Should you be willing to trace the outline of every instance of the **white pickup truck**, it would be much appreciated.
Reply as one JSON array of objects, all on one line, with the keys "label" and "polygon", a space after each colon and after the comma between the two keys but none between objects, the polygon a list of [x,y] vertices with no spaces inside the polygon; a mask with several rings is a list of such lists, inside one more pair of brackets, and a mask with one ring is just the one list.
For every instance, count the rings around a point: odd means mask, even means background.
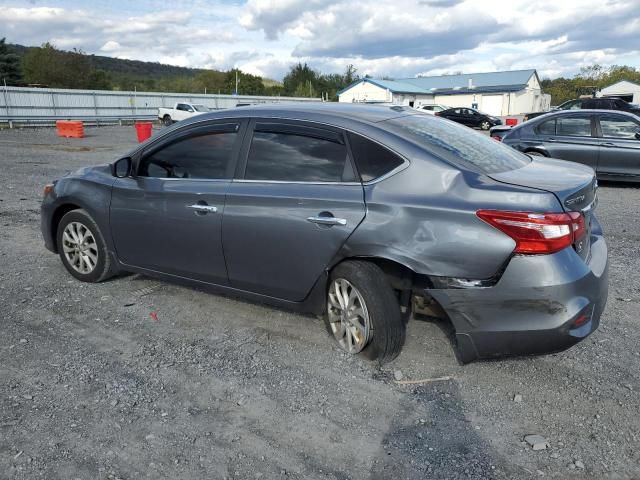
[{"label": "white pickup truck", "polygon": [[168,126],[175,122],[197,115],[204,113],[209,112],[209,108],[204,105],[184,102],[179,102],[175,104],[173,109],[165,108],[159,108],[158,113],[158,119],[161,120],[164,125]]}]

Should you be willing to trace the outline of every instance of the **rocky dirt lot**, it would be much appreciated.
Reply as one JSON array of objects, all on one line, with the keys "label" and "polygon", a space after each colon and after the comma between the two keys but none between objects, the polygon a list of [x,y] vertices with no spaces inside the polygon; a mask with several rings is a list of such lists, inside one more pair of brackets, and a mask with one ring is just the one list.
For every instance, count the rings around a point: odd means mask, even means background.
[{"label": "rocky dirt lot", "polygon": [[[610,184],[601,186],[598,212],[610,245],[610,298],[598,332],[567,352],[543,357],[458,365],[443,332],[432,322],[410,321],[406,348],[396,361],[384,367],[339,353],[317,319],[130,274],[101,284],[82,284],[68,275],[57,257],[44,249],[39,230],[39,204],[43,184],[81,166],[109,162],[136,144],[133,127],[88,128],[86,139],[58,139],[53,129],[0,130],[0,479],[97,479],[166,478],[177,479],[366,479],[572,479],[640,479],[640,356],[638,319],[640,296],[640,188]],[[543,435],[549,448],[535,451],[522,440],[529,434]],[[452,379],[416,385],[399,385],[394,379],[418,380],[445,376]]]}]

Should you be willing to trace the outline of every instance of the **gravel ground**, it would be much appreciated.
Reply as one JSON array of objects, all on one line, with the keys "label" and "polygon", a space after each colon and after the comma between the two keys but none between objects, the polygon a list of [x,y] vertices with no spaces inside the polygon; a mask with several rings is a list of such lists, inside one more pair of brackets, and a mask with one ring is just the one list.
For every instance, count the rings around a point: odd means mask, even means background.
[{"label": "gravel ground", "polygon": [[[607,184],[600,188],[599,218],[606,231],[610,249],[610,296],[600,329],[581,344],[559,355],[458,365],[443,332],[434,323],[411,321],[405,350],[395,362],[383,367],[344,355],[333,346],[320,320],[134,275],[125,276],[100,284],[82,284],[67,274],[57,257],[44,250],[39,230],[39,203],[43,184],[77,167],[111,161],[135,144],[133,127],[88,128],[86,139],[59,139],[52,129],[0,130],[0,478],[93,479],[165,478],[414,479],[640,478],[640,355],[637,326],[640,297],[640,224],[637,220],[640,188]],[[529,434],[543,435],[549,448],[536,451],[522,440]],[[414,380],[448,376],[452,379],[417,385],[398,385],[394,377]]]}]

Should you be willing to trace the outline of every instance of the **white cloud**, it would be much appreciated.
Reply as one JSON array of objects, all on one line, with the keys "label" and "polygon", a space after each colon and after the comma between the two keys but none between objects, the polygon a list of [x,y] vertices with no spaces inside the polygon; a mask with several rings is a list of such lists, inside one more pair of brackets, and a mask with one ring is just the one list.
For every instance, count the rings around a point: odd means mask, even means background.
[{"label": "white cloud", "polygon": [[348,64],[355,64],[361,74],[398,77],[425,74],[537,68],[542,76],[572,75],[590,63],[640,65],[640,54],[637,40],[640,29],[640,0],[387,0],[249,0],[243,4],[226,0],[139,0],[135,3],[113,0],[111,4],[77,2],[77,8],[72,8],[73,0],[48,0],[49,6],[35,6],[28,0],[5,0],[9,5],[0,7],[0,26],[8,41],[30,45],[51,41],[61,48],[79,48],[87,52],[134,59],[165,62],[187,66],[223,69],[238,67],[248,72],[280,79],[294,62],[302,61],[323,72],[343,71]]}]

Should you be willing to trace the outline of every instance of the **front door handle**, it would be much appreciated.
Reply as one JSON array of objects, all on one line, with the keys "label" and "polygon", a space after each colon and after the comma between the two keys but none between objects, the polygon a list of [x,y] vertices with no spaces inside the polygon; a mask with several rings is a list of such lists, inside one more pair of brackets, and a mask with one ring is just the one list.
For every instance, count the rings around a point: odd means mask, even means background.
[{"label": "front door handle", "polygon": [[347,220],[342,218],[338,218],[331,216],[312,216],[307,218],[307,221],[321,225],[326,225],[331,226],[335,225],[346,226]]},{"label": "front door handle", "polygon": [[200,204],[195,204],[191,205],[187,205],[187,208],[192,209],[196,211],[196,213],[215,213],[217,212],[217,208],[216,206],[212,206]]},{"label": "front door handle", "polygon": [[549,142],[555,142],[556,140],[555,138],[551,137],[546,140]]},{"label": "front door handle", "polygon": [[601,143],[600,146],[607,147],[615,147],[615,144],[614,144],[610,142],[603,142],[605,143]]}]

